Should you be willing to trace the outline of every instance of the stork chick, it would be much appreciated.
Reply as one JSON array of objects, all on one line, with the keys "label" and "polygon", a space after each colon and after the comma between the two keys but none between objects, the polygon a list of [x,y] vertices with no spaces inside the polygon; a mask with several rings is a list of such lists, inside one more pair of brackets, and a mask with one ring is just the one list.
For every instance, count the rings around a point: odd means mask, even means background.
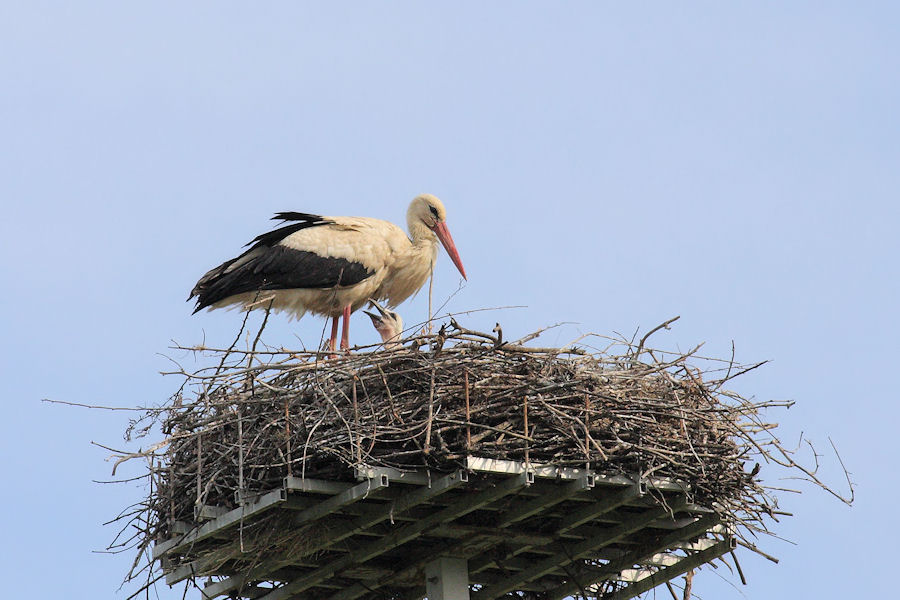
[{"label": "stork chick", "polygon": [[381,337],[385,349],[393,349],[401,346],[400,340],[403,329],[403,323],[402,319],[398,313],[386,309],[372,300],[370,307],[375,308],[378,312],[377,314],[369,311],[362,311],[371,318],[373,325]]}]

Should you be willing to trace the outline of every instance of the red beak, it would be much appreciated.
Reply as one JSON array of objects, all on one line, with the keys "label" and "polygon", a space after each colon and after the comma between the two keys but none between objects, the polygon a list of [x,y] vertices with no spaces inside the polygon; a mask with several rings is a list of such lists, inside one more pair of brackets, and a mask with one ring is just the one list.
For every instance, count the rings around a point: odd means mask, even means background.
[{"label": "red beak", "polygon": [[451,235],[446,225],[443,221],[438,221],[432,229],[444,247],[453,262],[465,280],[467,280],[466,274],[459,255]]}]

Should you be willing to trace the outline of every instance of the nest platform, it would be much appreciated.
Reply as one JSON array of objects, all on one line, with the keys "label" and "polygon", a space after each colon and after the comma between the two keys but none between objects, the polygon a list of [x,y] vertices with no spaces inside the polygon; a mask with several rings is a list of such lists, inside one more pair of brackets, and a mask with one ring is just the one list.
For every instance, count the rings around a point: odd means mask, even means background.
[{"label": "nest platform", "polygon": [[724,383],[754,366],[648,350],[641,344],[607,340],[606,348],[538,348],[465,329],[453,320],[437,334],[419,336],[392,350],[370,349],[330,359],[314,352],[210,350],[218,365],[188,373],[173,402],[146,415],[168,438],[149,458],[153,489],[143,505],[140,550],[152,549],[151,572],[159,568],[170,586],[186,580],[200,588],[201,597],[282,599],[327,598],[457,599],[532,598],[630,598],[731,552],[738,541],[763,530],[775,504],[756,480],[752,460],[768,452],[759,438],[773,428],[759,419],[759,409],[772,403],[752,403],[725,389]]}]

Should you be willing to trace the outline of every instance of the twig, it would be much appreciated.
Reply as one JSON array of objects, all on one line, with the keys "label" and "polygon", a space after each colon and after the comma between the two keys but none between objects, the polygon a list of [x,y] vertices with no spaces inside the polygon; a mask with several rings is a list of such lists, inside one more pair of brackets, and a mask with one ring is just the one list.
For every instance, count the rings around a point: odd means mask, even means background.
[{"label": "twig", "polygon": [[674,322],[681,318],[680,316],[676,316],[658,325],[652,329],[646,334],[642,337],[634,354],[635,358],[639,357],[643,350],[644,345],[647,339],[654,333],[661,329],[669,330],[669,325]]},{"label": "twig", "polygon": [[694,574],[694,569],[690,569],[684,576],[685,582],[683,592],[683,600],[690,600],[691,596],[692,589],[692,585]]},{"label": "twig", "polygon": [[[464,386],[465,408],[465,419],[467,423],[471,420],[470,408],[469,385],[469,373],[467,369],[464,372]],[[471,430],[469,425],[466,425],[466,451],[470,450],[472,446],[471,441]]]}]

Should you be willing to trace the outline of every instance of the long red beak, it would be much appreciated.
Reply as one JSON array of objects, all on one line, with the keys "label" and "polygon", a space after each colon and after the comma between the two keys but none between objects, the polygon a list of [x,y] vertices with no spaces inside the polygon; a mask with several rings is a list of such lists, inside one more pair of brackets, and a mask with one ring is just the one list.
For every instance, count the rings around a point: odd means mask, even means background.
[{"label": "long red beak", "polygon": [[444,247],[453,262],[465,280],[467,280],[466,273],[451,235],[444,221],[439,221],[434,225],[433,230]]}]

